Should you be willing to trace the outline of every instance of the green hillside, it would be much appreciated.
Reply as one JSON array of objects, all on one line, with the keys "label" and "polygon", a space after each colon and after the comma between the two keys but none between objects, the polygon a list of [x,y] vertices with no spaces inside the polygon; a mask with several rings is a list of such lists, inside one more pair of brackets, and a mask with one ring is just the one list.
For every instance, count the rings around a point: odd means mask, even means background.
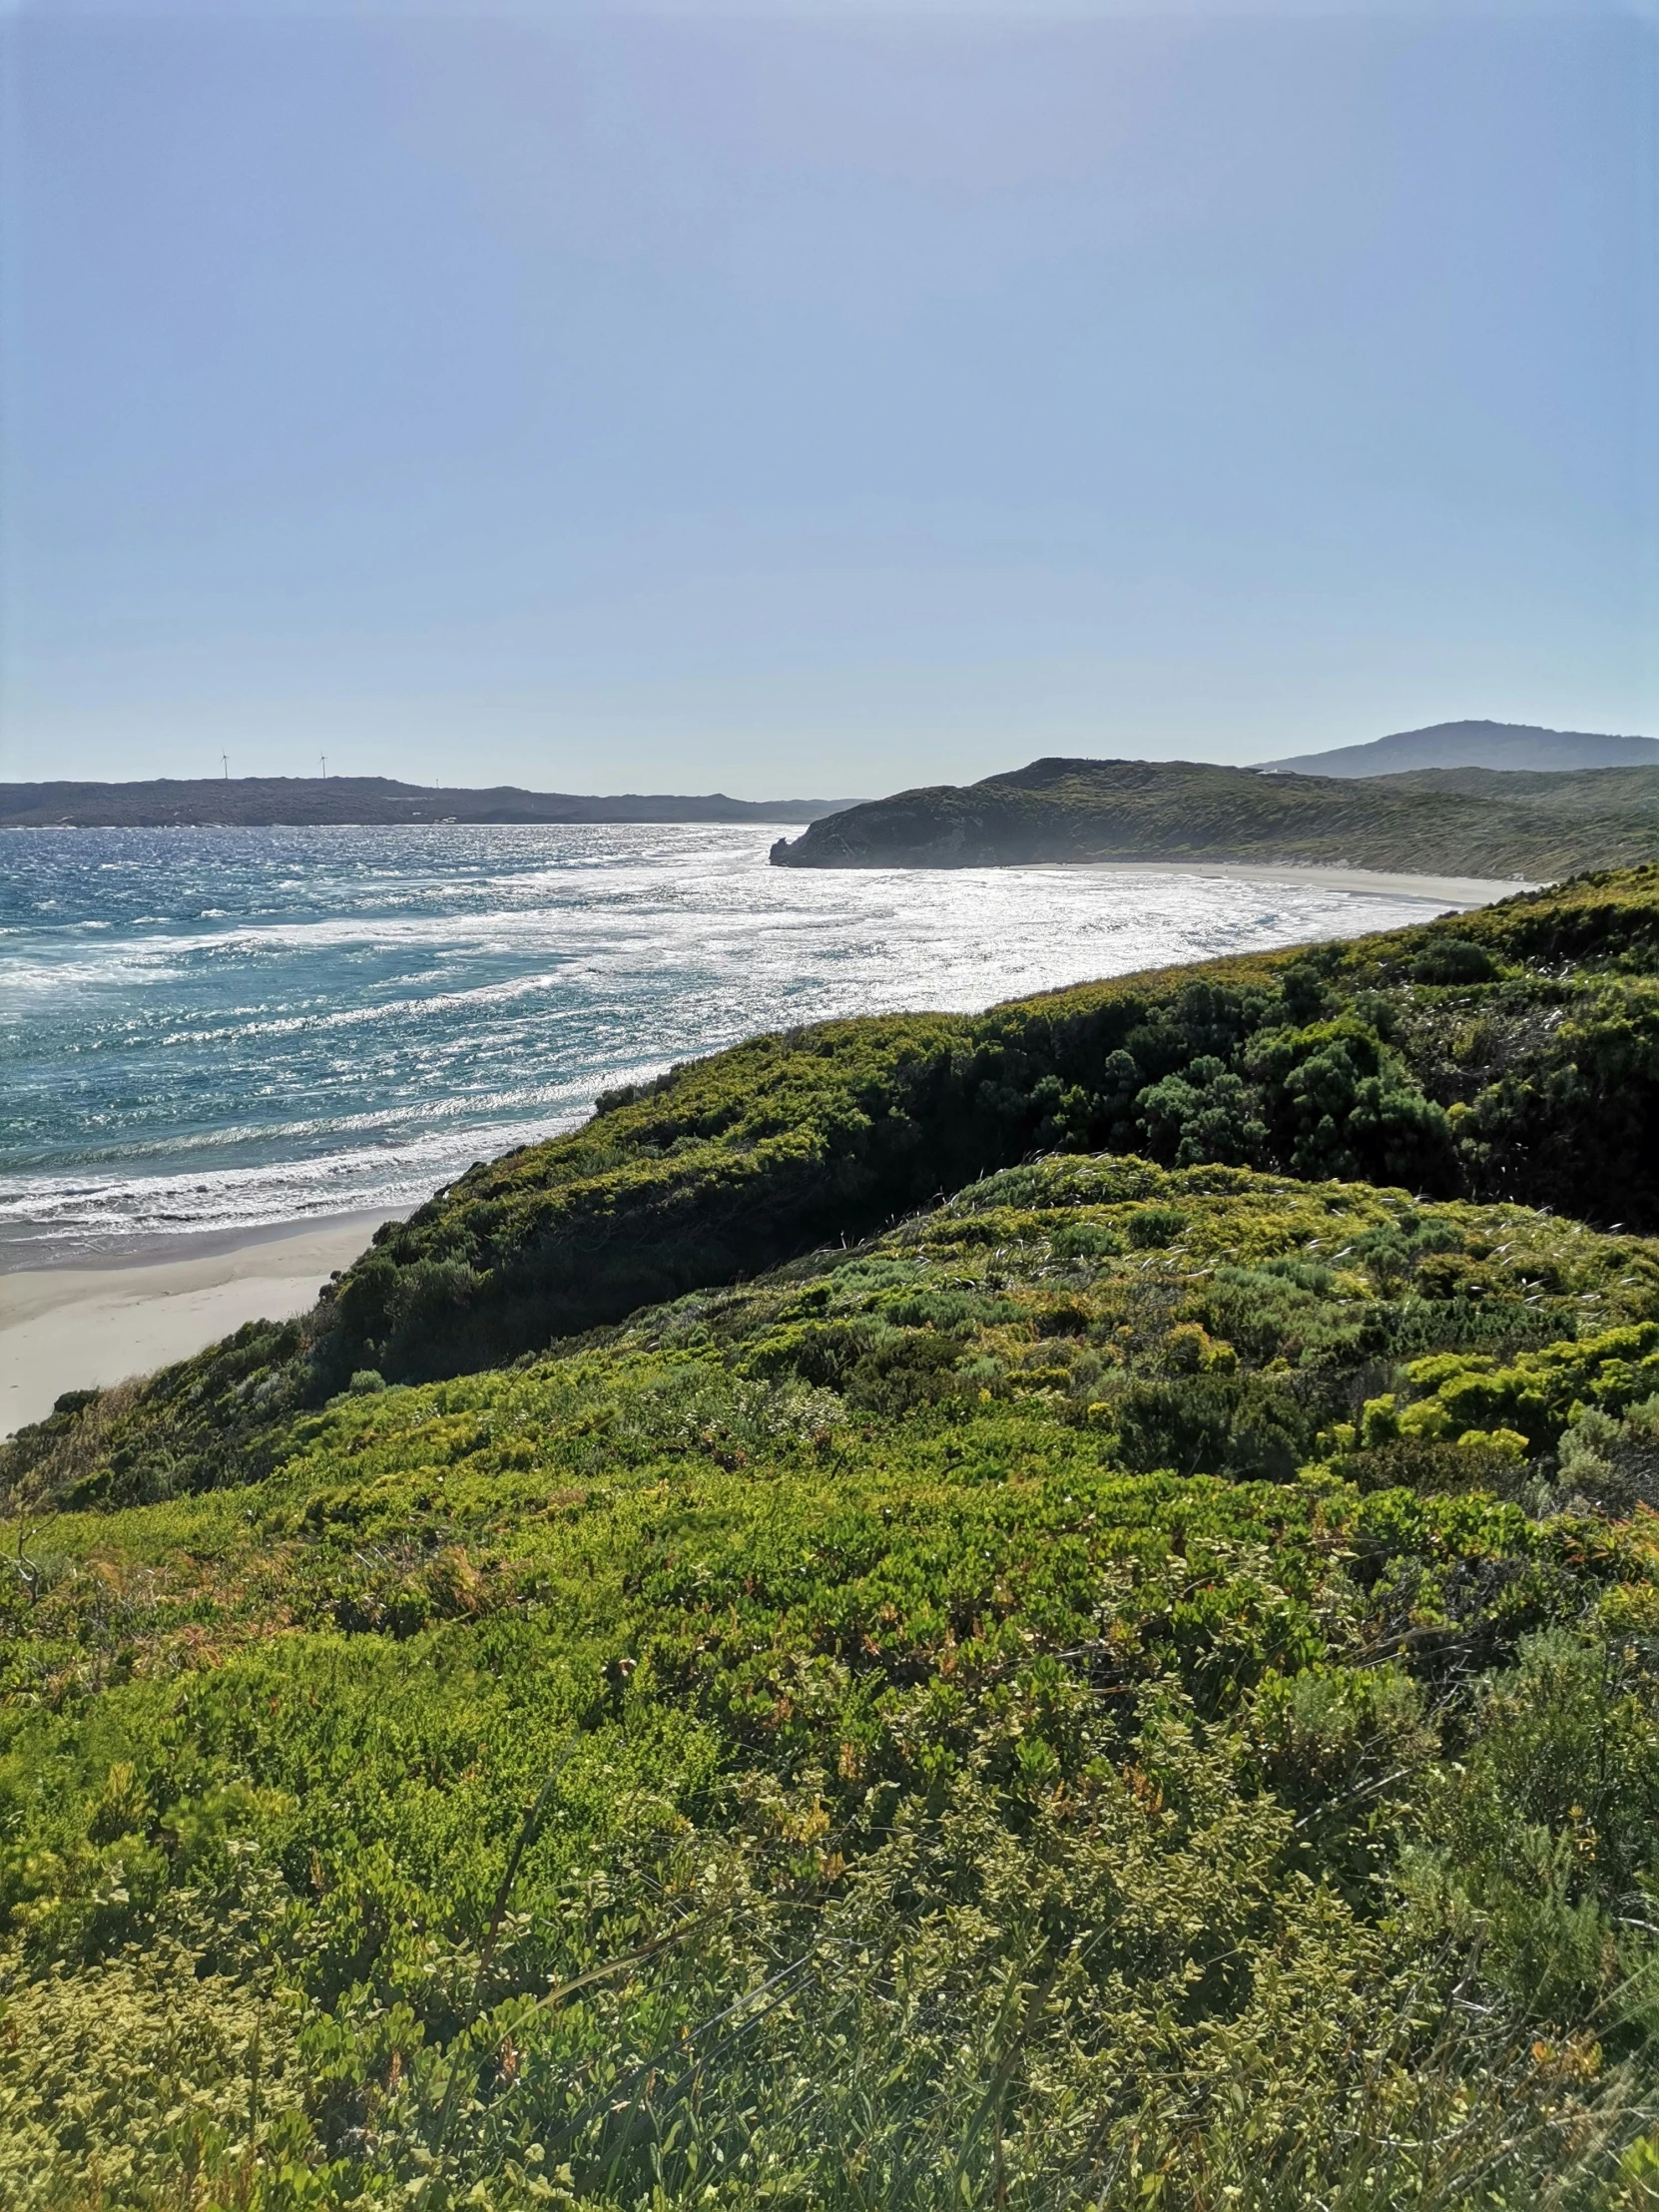
[{"label": "green hillside", "polygon": [[471,1173],[356,1264],[303,1324],[251,1329],[144,1385],[79,1396],[0,1452],[12,1512],[0,1598],[0,2206],[874,2208],[1646,2207],[1659,2187],[1659,869],[1641,869],[1358,943],[1100,984],[968,1017],[852,1021],[752,1043],[608,1105],[584,1130]]},{"label": "green hillside", "polygon": [[1392,774],[1386,782],[1403,792],[1450,794],[1502,805],[1518,800],[1539,820],[1552,818],[1562,822],[1605,821],[1621,817],[1638,824],[1654,805],[1656,771],[1641,765],[1570,774],[1482,768],[1433,769]]},{"label": "green hillside", "polygon": [[771,854],[776,864],[798,866],[967,866],[1112,859],[1210,859],[1337,864],[1382,870],[1538,879],[1659,859],[1659,768],[1616,768],[1555,776],[1454,770],[1361,780],[1277,774],[1193,764],[1049,759],[966,787],[945,786],[908,792],[824,817],[793,840],[779,839]]}]

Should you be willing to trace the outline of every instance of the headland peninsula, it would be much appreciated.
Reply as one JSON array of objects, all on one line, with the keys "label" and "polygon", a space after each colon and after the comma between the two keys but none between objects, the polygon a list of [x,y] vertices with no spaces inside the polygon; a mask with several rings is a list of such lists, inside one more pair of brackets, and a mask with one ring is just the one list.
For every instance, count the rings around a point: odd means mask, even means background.
[{"label": "headland peninsula", "polygon": [[721,794],[693,797],[669,795],[584,796],[495,787],[484,790],[412,785],[378,777],[310,777],[0,784],[0,828],[345,827],[434,824],[727,823],[764,822],[808,823],[847,802],[807,800],[739,801]]},{"label": "headland peninsula", "polygon": [[1271,866],[1320,865],[1422,875],[1545,880],[1589,868],[1638,864],[1659,858],[1659,766],[1531,773],[1464,767],[1365,778],[1278,773],[1191,763],[1051,758],[968,785],[923,788],[821,817],[794,839],[780,838],[771,850],[774,864],[796,867],[954,867],[1100,861],[1238,861]]}]

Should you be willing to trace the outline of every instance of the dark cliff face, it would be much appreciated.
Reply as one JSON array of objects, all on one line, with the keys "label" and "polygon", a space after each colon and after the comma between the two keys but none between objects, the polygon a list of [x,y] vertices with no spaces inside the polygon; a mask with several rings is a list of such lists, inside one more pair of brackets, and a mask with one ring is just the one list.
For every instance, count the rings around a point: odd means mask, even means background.
[{"label": "dark cliff face", "polygon": [[1057,767],[1086,769],[1099,764],[1037,764],[1032,769],[970,787],[926,787],[825,817],[792,842],[781,838],[771,852],[775,864],[802,866],[951,867],[993,865],[1082,855],[1068,822],[1023,782],[1040,770]]}]

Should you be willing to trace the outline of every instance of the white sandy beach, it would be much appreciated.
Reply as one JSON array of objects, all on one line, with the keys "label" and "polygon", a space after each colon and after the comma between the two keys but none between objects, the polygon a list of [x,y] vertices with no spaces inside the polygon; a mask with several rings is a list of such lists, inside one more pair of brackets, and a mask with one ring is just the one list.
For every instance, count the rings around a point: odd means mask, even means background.
[{"label": "white sandy beach", "polygon": [[254,1319],[287,1319],[311,1306],[322,1283],[360,1254],[384,1214],[362,1213],[233,1234],[186,1236],[151,1247],[139,1258],[0,1271],[0,1436],[45,1415],[64,1390],[116,1382],[189,1356]]}]

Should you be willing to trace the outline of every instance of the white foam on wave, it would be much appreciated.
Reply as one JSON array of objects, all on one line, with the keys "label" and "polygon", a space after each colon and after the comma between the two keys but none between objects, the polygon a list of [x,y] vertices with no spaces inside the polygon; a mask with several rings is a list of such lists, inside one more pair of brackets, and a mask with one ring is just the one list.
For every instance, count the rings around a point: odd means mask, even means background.
[{"label": "white foam on wave", "polygon": [[392,1212],[418,1203],[476,1161],[544,1140],[584,1119],[584,1106],[521,1121],[443,1129],[416,1141],[370,1148],[356,1147],[237,1168],[131,1175],[17,1177],[0,1186],[0,1234],[10,1245],[79,1249],[101,1248],[128,1239],[266,1227],[282,1222],[383,1208]]}]

